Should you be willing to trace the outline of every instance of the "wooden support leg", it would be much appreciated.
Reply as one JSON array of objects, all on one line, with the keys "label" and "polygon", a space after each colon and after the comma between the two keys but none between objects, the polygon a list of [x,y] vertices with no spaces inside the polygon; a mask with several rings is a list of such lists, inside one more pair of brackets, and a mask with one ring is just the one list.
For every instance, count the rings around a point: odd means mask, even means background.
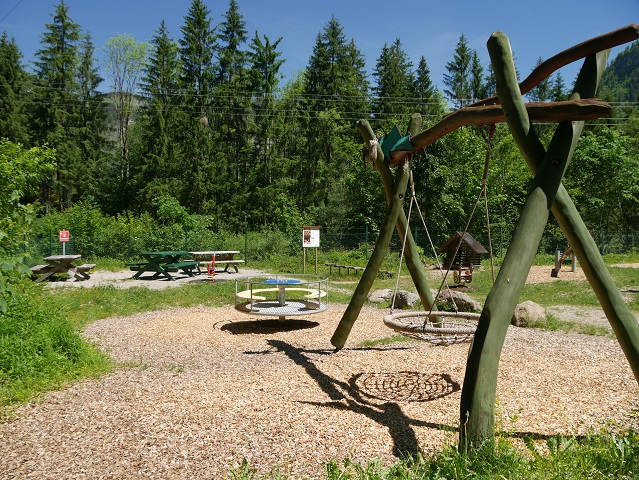
[{"label": "wooden support leg", "polygon": [[408,182],[408,162],[404,162],[398,170],[392,200],[389,205],[385,221],[382,227],[374,249],[365,270],[362,275],[349,304],[344,313],[331,339],[331,343],[339,350],[343,347],[355,321],[358,316],[385,257],[388,251],[390,242],[399,213],[402,207]]}]

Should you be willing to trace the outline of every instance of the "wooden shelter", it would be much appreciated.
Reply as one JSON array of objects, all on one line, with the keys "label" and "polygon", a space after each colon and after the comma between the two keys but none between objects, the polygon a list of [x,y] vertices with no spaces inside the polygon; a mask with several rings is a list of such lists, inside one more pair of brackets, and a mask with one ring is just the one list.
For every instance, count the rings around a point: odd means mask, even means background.
[{"label": "wooden shelter", "polygon": [[[489,253],[481,244],[468,233],[464,233],[460,231],[456,231],[444,244],[437,253],[445,253],[446,257],[443,263],[444,268],[453,270],[469,268],[471,270],[480,266],[481,262],[481,255]],[[458,247],[461,238],[462,244]]]}]

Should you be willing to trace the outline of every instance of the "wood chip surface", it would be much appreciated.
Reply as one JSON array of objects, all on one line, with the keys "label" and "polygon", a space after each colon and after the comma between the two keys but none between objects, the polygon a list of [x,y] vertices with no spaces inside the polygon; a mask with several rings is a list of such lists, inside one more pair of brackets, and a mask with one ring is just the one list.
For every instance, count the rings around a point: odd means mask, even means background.
[{"label": "wood chip surface", "polygon": [[[371,347],[357,346],[363,341],[393,335],[382,323],[383,311],[364,307],[345,348],[335,353],[329,341],[346,306],[332,304],[327,312],[284,321],[247,315],[231,307],[174,309],[102,320],[89,325],[84,333],[125,367],[98,379],[85,380],[18,409],[14,417],[0,424],[0,479],[227,479],[229,469],[237,468],[244,458],[262,473],[275,467],[294,478],[322,478],[324,462],[345,457],[364,462],[380,456],[387,465],[396,461],[400,452],[432,452],[456,443],[460,395],[469,344],[434,346],[418,341]],[[497,397],[497,428],[513,439],[527,433],[542,436],[559,433],[584,435],[588,430],[638,428],[639,388],[616,340],[602,337],[546,332],[510,327],[501,358]]]}]

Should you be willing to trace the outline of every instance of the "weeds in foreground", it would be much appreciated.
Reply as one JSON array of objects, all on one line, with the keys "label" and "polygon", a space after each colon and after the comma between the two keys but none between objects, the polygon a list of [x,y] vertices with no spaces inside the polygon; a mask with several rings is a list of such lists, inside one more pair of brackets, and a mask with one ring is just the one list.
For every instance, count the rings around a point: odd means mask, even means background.
[{"label": "weeds in foreground", "polygon": [[[468,454],[460,453],[455,447],[446,447],[431,457],[407,458],[392,465],[385,465],[379,458],[362,464],[348,459],[340,461],[332,460],[324,466],[324,480],[383,480],[421,479],[425,480],[456,479],[514,479],[539,480],[556,479],[560,480],[605,479],[639,479],[639,433],[630,431],[622,433],[603,432],[582,437],[566,436],[553,436],[541,441],[524,436],[522,449],[517,449],[508,437],[499,437],[494,444],[486,444]],[[291,478],[276,470],[261,475],[245,461],[239,468],[229,473],[232,480],[269,480]]]}]

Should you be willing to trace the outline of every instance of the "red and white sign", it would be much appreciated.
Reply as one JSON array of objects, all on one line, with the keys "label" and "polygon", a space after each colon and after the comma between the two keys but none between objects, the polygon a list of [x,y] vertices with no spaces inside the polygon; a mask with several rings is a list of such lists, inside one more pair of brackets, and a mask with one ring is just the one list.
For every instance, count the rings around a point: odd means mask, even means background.
[{"label": "red and white sign", "polygon": [[67,230],[61,230],[59,233],[59,241],[62,242],[69,242],[69,231]]}]

